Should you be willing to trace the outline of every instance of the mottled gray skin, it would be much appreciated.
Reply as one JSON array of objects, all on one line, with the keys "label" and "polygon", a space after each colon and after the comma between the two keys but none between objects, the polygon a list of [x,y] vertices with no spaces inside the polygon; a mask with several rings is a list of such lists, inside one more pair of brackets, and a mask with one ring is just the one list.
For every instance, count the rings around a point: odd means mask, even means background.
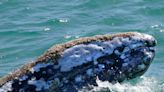
[{"label": "mottled gray skin", "polygon": [[[126,33],[122,33],[111,35],[105,35],[93,37],[83,38],[66,43],[57,45],[49,49],[45,54],[40,57],[35,61],[23,66],[23,67],[9,75],[5,76],[4,78],[0,79],[0,92],[55,92],[76,92],[80,90],[92,90],[93,86],[97,86],[96,80],[98,79],[102,81],[108,81],[113,83],[120,82],[140,76],[145,73],[151,63],[153,59],[155,54],[155,50],[154,48],[156,44],[156,40],[151,36],[145,34],[141,34],[136,32],[130,32]],[[78,49],[75,51],[81,51],[81,45],[84,46],[82,49],[90,51],[91,57],[94,57],[90,59],[86,59],[84,55],[79,56],[79,61],[73,62],[69,63],[72,57],[71,56],[75,57],[74,53],[74,49]],[[105,41],[108,45],[112,44],[112,46],[103,47]],[[68,67],[62,63],[60,63],[64,61],[68,63]],[[87,62],[80,61],[82,56]],[[96,49],[92,52],[92,46]],[[97,50],[98,54],[92,53]],[[99,47],[102,47],[102,50],[99,51]],[[66,55],[67,52],[71,53]],[[78,62],[82,62],[81,64],[77,63]],[[67,60],[66,56],[68,56],[68,60]],[[83,51],[79,54],[84,53]],[[112,52],[109,51],[112,50]]]}]

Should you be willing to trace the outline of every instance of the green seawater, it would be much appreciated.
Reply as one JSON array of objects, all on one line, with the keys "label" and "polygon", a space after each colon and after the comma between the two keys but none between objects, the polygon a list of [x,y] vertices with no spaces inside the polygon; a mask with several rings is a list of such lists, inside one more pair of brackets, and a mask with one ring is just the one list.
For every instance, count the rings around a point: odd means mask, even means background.
[{"label": "green seawater", "polygon": [[156,53],[156,57],[148,70],[141,78],[137,78],[133,80],[125,82],[124,83],[110,86],[111,92],[164,92],[164,46],[164,0],[0,0],[0,77],[5,75],[18,68],[24,64],[31,61],[35,59],[42,54],[49,48],[55,44],[63,43],[80,37],[84,37],[104,34],[108,34],[120,32],[136,31],[153,35],[158,41]]}]

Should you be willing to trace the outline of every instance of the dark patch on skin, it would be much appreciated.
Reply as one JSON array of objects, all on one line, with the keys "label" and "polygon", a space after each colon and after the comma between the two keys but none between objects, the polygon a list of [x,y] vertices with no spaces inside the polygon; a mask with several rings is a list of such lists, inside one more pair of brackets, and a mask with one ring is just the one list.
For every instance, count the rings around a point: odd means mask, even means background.
[{"label": "dark patch on skin", "polygon": [[124,45],[122,46],[117,48],[117,49],[119,52],[123,52],[123,51],[125,47]]},{"label": "dark patch on skin", "polygon": [[[36,86],[32,85],[27,85],[24,89],[25,92],[35,92]],[[13,90],[13,92],[14,92],[14,91]]]}]

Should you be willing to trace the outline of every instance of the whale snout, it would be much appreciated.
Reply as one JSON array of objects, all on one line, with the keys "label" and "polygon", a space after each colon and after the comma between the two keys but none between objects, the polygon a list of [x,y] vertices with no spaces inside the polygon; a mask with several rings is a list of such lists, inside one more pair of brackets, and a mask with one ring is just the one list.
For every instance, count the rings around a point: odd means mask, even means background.
[{"label": "whale snout", "polygon": [[[128,51],[130,52],[125,54],[129,56],[128,58],[131,60],[127,61],[125,60],[124,63],[126,62],[127,63],[128,61],[128,66],[129,64],[128,68],[130,69],[125,70],[129,72],[127,73],[126,74],[127,78],[131,79],[132,78],[136,78],[134,77],[140,76],[145,73],[148,68],[153,60],[153,59],[155,55],[155,47],[157,43],[156,39],[152,36],[147,34],[136,33],[135,35],[131,36],[131,38],[136,40],[136,43],[132,43],[137,45],[137,46],[134,48],[130,48],[132,49]],[[121,67],[124,68],[124,66]],[[138,45],[136,44],[140,44]]]}]

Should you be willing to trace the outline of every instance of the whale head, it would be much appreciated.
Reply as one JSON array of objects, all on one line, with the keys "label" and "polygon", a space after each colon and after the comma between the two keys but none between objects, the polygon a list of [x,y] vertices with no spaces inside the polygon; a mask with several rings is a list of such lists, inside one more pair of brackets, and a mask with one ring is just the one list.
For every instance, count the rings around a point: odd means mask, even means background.
[{"label": "whale head", "polygon": [[[94,38],[90,41],[73,46],[65,50],[59,60],[60,70],[62,72],[68,72],[72,71],[73,72],[81,70],[79,73],[80,76],[83,76],[82,72],[86,72],[85,76],[89,76],[90,79],[94,79],[93,76],[98,76],[96,77],[103,81],[116,82],[116,81],[121,82],[127,79],[131,79],[141,75],[144,74],[150,65],[155,55],[155,51],[156,41],[154,37],[150,35],[142,33],[134,32],[130,32],[128,33],[124,33],[111,35],[99,36]],[[97,38],[94,41],[93,39]]]},{"label": "whale head", "polygon": [[[120,76],[127,76],[126,77],[127,79],[136,78],[134,77],[140,76],[146,72],[146,71],[149,67],[155,55],[155,50],[156,42],[155,38],[150,35],[146,34],[137,33],[133,33],[135,34],[128,37],[128,38],[130,42],[127,44],[125,43],[126,46],[123,51],[119,58],[122,61],[120,62],[119,62],[121,66],[120,67]],[[125,77],[121,77],[123,78]],[[121,80],[120,78],[119,80]]]},{"label": "whale head", "polygon": [[27,91],[48,91],[52,92],[56,91],[59,92],[64,90],[67,91],[75,92],[83,88],[88,88],[92,85],[97,86],[96,82],[97,78],[102,81],[117,82],[121,82],[130,79],[135,78],[144,74],[149,67],[155,55],[155,50],[156,42],[155,38],[150,35],[136,32],[129,32],[125,33],[122,33],[110,35],[105,35],[83,38],[79,39],[68,42],[64,44],[60,44],[51,48],[42,56],[37,60],[24,66],[17,71],[7,76],[0,80],[0,90],[7,91],[18,91],[22,90],[26,92]]}]

